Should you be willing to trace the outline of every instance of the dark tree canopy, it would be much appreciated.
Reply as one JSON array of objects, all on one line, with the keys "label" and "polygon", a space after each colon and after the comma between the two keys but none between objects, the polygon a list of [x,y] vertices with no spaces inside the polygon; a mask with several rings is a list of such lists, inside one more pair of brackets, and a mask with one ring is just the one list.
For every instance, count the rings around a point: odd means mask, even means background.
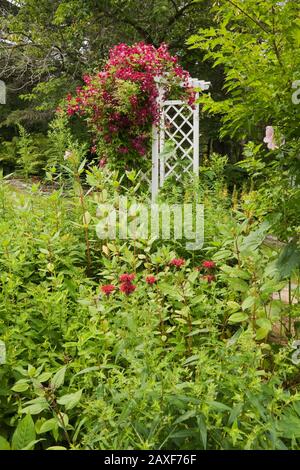
[{"label": "dark tree canopy", "polygon": [[[0,78],[8,83],[9,105],[6,109],[5,117],[9,123],[20,117],[25,120],[45,120],[45,112],[51,114],[66,92],[74,90],[81,80],[83,74],[100,68],[110,47],[121,42],[131,43],[142,41],[158,45],[163,42],[168,43],[172,53],[177,53],[183,66],[193,75],[208,79],[208,66],[201,63],[201,55],[199,51],[191,52],[186,44],[188,37],[202,28],[210,25],[213,21],[209,11],[211,0],[196,2],[189,0],[80,0],[25,0],[21,2],[5,0],[0,2],[1,13],[0,26],[1,37],[0,42]],[[31,108],[37,109],[38,112],[32,113]]]}]

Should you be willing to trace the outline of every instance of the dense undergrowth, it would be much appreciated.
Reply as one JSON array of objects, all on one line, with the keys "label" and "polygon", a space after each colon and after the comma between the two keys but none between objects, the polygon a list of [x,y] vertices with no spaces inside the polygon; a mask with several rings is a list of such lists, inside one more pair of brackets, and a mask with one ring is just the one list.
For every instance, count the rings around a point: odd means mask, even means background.
[{"label": "dense undergrowth", "polygon": [[[89,194],[73,172],[74,189],[57,189],[49,195],[42,195],[35,183],[26,193],[17,191],[4,178],[0,185],[1,239],[0,301],[2,353],[0,369],[1,417],[0,448],[27,449],[67,448],[77,449],[298,449],[300,434],[300,417],[299,368],[292,360],[292,340],[298,336],[294,318],[300,315],[298,304],[287,305],[271,296],[286,285],[288,279],[281,275],[278,263],[278,248],[266,247],[263,242],[273,220],[266,224],[252,214],[248,204],[254,196],[249,190],[229,195],[221,179],[222,160],[216,158],[209,171],[219,171],[218,178],[187,186],[178,193],[166,190],[170,202],[190,201],[197,189],[200,201],[205,203],[205,243],[201,250],[189,252],[181,240],[101,240],[96,236],[97,208],[101,201],[116,202],[122,189],[115,174],[104,180],[96,168],[88,170],[88,182],[99,182]],[[135,190],[129,190],[129,204],[136,195],[142,201],[134,183]],[[292,293],[295,299],[300,292],[296,288]]]}]

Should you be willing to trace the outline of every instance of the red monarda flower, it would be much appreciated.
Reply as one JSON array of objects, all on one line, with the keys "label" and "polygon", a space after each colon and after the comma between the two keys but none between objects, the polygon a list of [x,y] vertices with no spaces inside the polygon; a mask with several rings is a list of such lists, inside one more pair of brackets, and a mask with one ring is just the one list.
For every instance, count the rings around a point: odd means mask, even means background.
[{"label": "red monarda flower", "polygon": [[101,286],[101,290],[104,294],[108,296],[115,290],[115,286],[110,284],[106,285]]},{"label": "red monarda flower", "polygon": [[201,276],[203,277],[201,278],[205,280],[209,283],[211,283],[211,282],[216,280],[216,279],[215,275],[208,274],[208,275]]},{"label": "red monarda flower", "polygon": [[152,275],[150,275],[146,277],[146,282],[151,285],[155,283],[156,283],[156,278]]},{"label": "red monarda flower", "polygon": [[123,293],[127,295],[131,294],[135,290],[137,286],[133,284],[130,282],[123,282],[120,287],[120,289]]},{"label": "red monarda flower", "polygon": [[216,264],[212,261],[203,261],[202,266],[204,268],[208,269],[212,269],[216,267]]},{"label": "red monarda flower", "polygon": [[119,276],[119,281],[123,283],[130,282],[135,278],[135,274],[130,274],[126,273]]},{"label": "red monarda flower", "polygon": [[170,261],[170,265],[177,266],[175,267],[180,267],[185,264],[185,260],[181,258],[175,258]]}]

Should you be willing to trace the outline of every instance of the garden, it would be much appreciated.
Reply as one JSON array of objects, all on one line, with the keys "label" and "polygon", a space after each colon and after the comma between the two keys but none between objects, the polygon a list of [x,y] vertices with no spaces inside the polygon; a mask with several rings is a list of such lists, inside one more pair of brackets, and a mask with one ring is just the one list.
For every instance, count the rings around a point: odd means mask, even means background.
[{"label": "garden", "polygon": [[300,450],[300,9],[297,0],[244,0],[144,1],[142,8],[136,0],[99,2],[84,0],[25,1],[5,1],[1,7],[0,34],[0,159],[0,450],[171,450]]}]

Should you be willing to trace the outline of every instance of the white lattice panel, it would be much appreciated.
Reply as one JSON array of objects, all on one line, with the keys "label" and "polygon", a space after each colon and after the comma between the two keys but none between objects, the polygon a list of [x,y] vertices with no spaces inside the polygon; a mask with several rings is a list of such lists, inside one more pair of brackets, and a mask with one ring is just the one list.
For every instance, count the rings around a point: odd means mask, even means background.
[{"label": "white lattice panel", "polygon": [[[172,175],[178,181],[187,173],[193,173],[198,174],[199,170],[199,105],[197,104],[193,108],[180,100],[169,100],[160,102],[161,112],[161,120],[159,128],[153,127],[153,133],[152,156],[152,200],[155,200],[159,189],[163,184],[166,178]],[[209,88],[210,83],[193,79],[190,85],[197,89],[205,90]],[[196,99],[199,97],[197,93]]]},{"label": "white lattice panel", "polygon": [[[181,178],[183,173],[193,172],[194,127],[193,122],[193,109],[190,107],[183,104],[171,105],[165,102],[162,110],[163,132],[163,137],[160,141],[160,150],[161,170],[160,175],[161,185],[168,176],[173,174],[178,181]],[[173,150],[171,150],[169,154],[164,155],[164,148],[166,139],[172,146]]]}]

